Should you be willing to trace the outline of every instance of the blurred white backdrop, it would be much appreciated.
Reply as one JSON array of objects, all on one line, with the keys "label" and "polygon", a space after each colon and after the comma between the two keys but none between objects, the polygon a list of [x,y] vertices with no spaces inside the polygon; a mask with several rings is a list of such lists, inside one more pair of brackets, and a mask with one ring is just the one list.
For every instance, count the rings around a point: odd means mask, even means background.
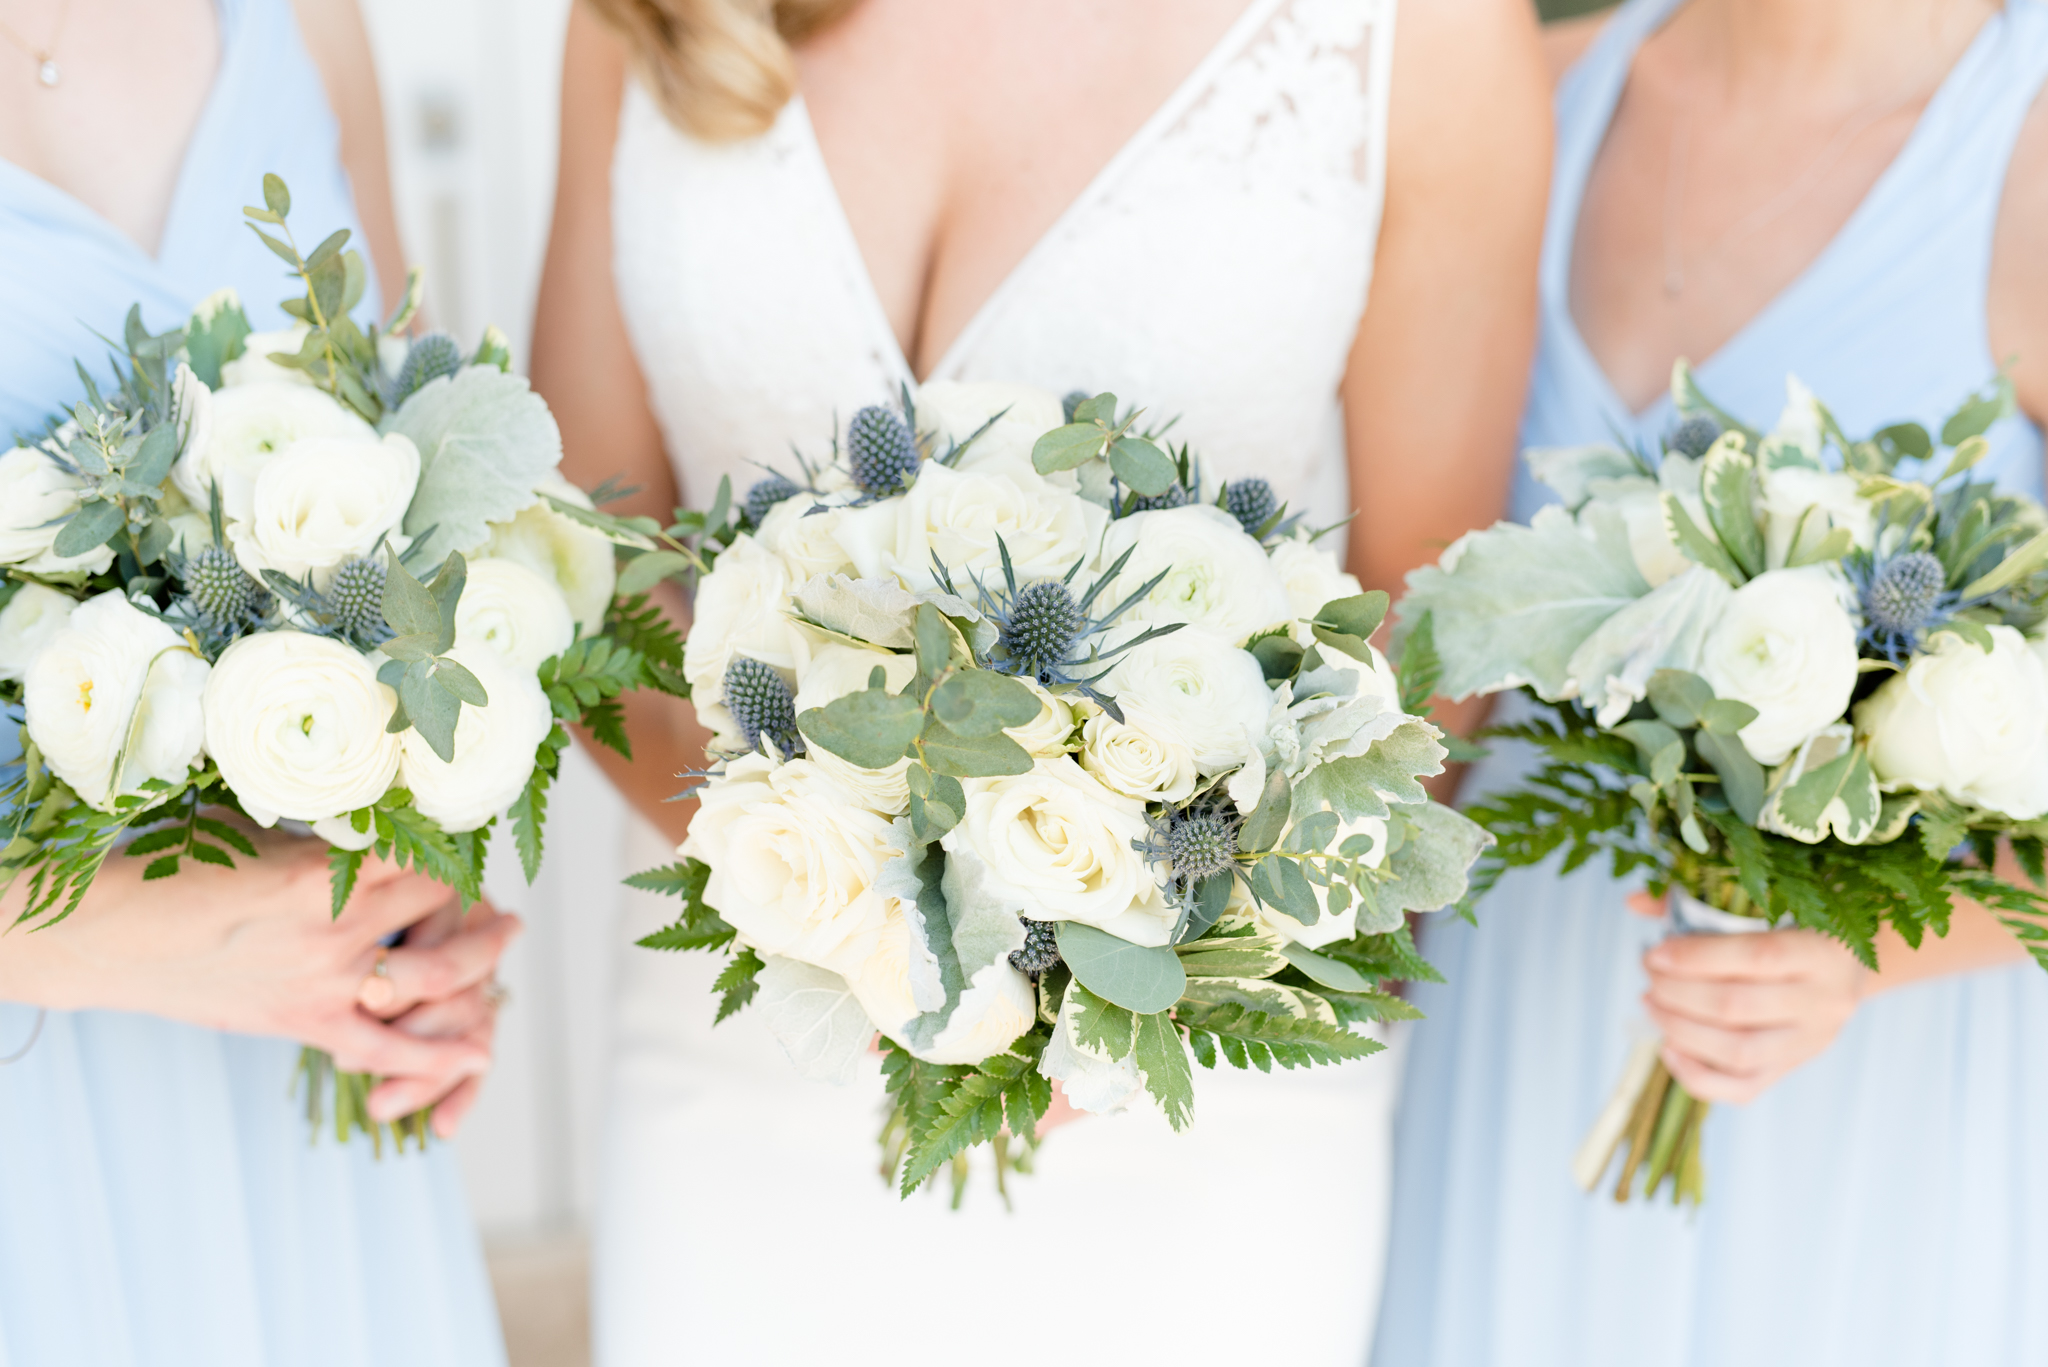
[{"label": "blurred white backdrop", "polygon": [[[430,322],[468,342],[493,322],[510,336],[515,357],[525,358],[554,185],[561,46],[570,0],[361,0],[379,67],[400,230],[410,259],[426,267]],[[528,931],[508,955],[500,976],[514,995],[501,1020],[498,1068],[457,1145],[475,1209],[486,1235],[498,1240],[576,1232],[590,1209],[605,1043],[605,1004],[625,872],[626,809],[586,757],[573,751],[551,797],[545,866],[529,889],[503,841],[487,884],[496,903],[525,917]]]}]

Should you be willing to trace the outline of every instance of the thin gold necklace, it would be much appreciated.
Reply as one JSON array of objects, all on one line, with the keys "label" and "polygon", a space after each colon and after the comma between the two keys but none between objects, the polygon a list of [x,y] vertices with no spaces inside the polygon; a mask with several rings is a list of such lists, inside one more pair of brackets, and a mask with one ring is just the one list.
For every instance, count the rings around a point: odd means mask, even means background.
[{"label": "thin gold necklace", "polygon": [[55,88],[60,84],[62,72],[54,57],[61,42],[70,7],[70,0],[62,0],[54,32],[48,44],[40,48],[32,44],[17,31],[5,23],[0,21],[0,36],[4,36],[28,54],[37,64],[37,79],[45,88]]}]

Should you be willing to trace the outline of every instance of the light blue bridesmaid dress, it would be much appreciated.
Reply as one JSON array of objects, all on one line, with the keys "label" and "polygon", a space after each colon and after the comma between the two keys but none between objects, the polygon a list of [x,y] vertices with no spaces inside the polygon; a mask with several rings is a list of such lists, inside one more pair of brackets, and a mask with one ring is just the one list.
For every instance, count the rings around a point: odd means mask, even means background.
[{"label": "light blue bridesmaid dress", "polygon": [[[304,1115],[287,1094],[297,1047],[283,1040],[240,1037],[130,1014],[52,1012],[32,1050],[0,1073],[0,1367],[368,1367],[395,1362],[482,1367],[505,1361],[496,1317],[457,1168],[448,1148],[374,1161],[366,1143],[310,1145]],[[92,334],[118,337],[128,304],[139,301],[153,331],[180,323],[204,294],[234,285],[258,328],[284,326],[282,267],[240,223],[240,206],[260,199],[263,172],[283,174],[294,196],[293,224],[306,248],[336,227],[356,224],[333,119],[287,0],[220,0],[223,61],[180,173],[158,258],[151,258],[71,197],[0,160],[0,435],[39,428],[45,415],[80,392],[71,357],[103,374],[105,349]],[[14,1053],[32,1033],[36,1010],[0,1002],[0,1058]]]},{"label": "light blue bridesmaid dress", "polygon": [[[1708,1200],[1696,1215],[1581,1194],[1569,1175],[1574,1149],[1618,1078],[1646,982],[1638,958],[1660,929],[1624,911],[1624,886],[1591,869],[1566,878],[1549,866],[1504,878],[1471,925],[1439,917],[1426,942],[1449,985],[1422,989],[1398,1124],[1392,1240],[1373,1362],[1380,1367],[2013,1367],[2048,1362],[2048,978],[2028,964],[1901,988],[1865,1003],[1832,1047],[1748,1107],[1717,1106],[1704,1137]],[[1754,425],[1776,419],[1788,370],[1806,380],[1856,433],[1909,417],[1933,425],[1997,369],[1987,341],[1986,292],[1997,203],[2018,129],[2048,73],[2048,5],[2014,0],[1987,23],[1930,103],[1906,146],[1824,254],[1697,373],[1707,393]],[[1676,10],[1678,0],[1630,0],[1558,90],[1558,155],[1542,273],[1543,325],[1524,442],[1538,447],[1628,438],[1651,443],[1677,421],[1668,401],[1632,415],[1598,368],[1568,314],[1568,273],[1580,196],[1640,42]],[[2012,489],[2042,493],[2041,434],[2017,418],[1996,427],[1989,469]],[[1484,788],[1510,783],[1528,756],[1497,752],[1473,777]],[[1515,505],[1525,519],[1544,496],[1524,478]]]}]

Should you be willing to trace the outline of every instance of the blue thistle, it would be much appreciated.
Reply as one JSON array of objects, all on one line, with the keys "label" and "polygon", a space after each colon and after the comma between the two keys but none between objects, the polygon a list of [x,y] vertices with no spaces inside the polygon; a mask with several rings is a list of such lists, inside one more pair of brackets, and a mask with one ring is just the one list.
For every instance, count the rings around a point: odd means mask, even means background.
[{"label": "blue thistle", "polygon": [[1704,414],[1697,414],[1684,420],[1667,439],[1667,449],[1673,453],[1696,459],[1704,456],[1723,432],[1721,424],[1713,418]]},{"label": "blue thistle", "polygon": [[1278,510],[1277,498],[1269,482],[1259,477],[1227,482],[1222,489],[1222,506],[1234,516],[1247,533],[1256,536]]},{"label": "blue thistle", "polygon": [[1903,663],[1919,646],[1926,633],[1950,617],[1960,605],[1960,594],[1946,589],[1946,572],[1940,560],[1928,551],[1906,551],[1879,562],[1846,565],[1857,590],[1865,621],[1859,633],[1861,641],[1895,663]]},{"label": "blue thistle", "polygon": [[751,485],[745,497],[745,512],[750,525],[759,528],[771,510],[778,504],[803,492],[802,487],[780,473],[772,473]]},{"label": "blue thistle", "polygon": [[1227,872],[1235,868],[1239,821],[1223,807],[1204,804],[1180,809],[1170,816],[1164,842],[1164,852],[1177,882],[1184,887],[1191,887],[1216,874]]},{"label": "blue thistle", "polygon": [[1186,487],[1177,484],[1168,488],[1162,495],[1148,496],[1132,495],[1128,512],[1132,513],[1170,509],[1188,505],[1193,499]]},{"label": "blue thistle", "polygon": [[999,642],[1016,664],[1016,673],[1028,674],[1047,683],[1050,672],[1067,657],[1087,624],[1086,617],[1067,585],[1055,579],[1029,583],[1012,596],[1006,620],[1001,624]]},{"label": "blue thistle", "polygon": [[850,472],[856,485],[869,497],[884,498],[903,492],[910,484],[920,459],[915,437],[907,423],[895,411],[877,404],[858,409],[848,424],[847,438]]},{"label": "blue thistle", "polygon": [[1011,967],[1036,979],[1061,961],[1053,923],[1019,917],[1026,930],[1025,946],[1008,954],[1008,961]]},{"label": "blue thistle", "polygon": [[232,555],[219,545],[208,545],[184,561],[180,575],[193,608],[204,623],[215,631],[232,632],[249,622],[260,606],[267,606],[268,596],[244,570]]},{"label": "blue thistle", "polygon": [[723,677],[724,703],[740,729],[748,751],[757,749],[762,738],[767,737],[787,759],[795,754],[798,738],[792,694],[783,679],[767,664],[745,657],[735,657],[729,664]]},{"label": "blue thistle", "polygon": [[386,578],[386,564],[374,558],[354,558],[343,563],[336,571],[327,593],[333,623],[341,632],[370,644],[380,643],[391,635],[384,618],[382,605]]},{"label": "blue thistle", "polygon": [[455,375],[463,366],[461,347],[451,335],[437,332],[418,337],[411,345],[397,375],[390,383],[385,399],[387,408],[397,409],[413,394],[435,379]]}]

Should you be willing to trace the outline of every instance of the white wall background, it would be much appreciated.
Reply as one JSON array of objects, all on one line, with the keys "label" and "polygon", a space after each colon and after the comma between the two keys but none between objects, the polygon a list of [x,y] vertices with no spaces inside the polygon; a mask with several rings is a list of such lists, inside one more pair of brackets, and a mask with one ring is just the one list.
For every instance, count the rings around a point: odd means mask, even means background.
[{"label": "white wall background", "polygon": [[[516,359],[525,357],[554,184],[561,44],[570,0],[360,0],[379,65],[400,229],[409,257],[427,269],[427,305],[433,325],[470,342],[490,323],[509,334]],[[508,955],[500,976],[514,996],[501,1019],[498,1067],[457,1145],[477,1216],[487,1235],[502,1237],[564,1232],[580,1226],[590,1207],[602,1089],[608,970],[616,953],[628,813],[587,757],[572,751],[551,797],[546,861],[533,887],[525,885],[508,841],[501,842],[488,883],[495,902],[524,916],[528,931]]]}]

